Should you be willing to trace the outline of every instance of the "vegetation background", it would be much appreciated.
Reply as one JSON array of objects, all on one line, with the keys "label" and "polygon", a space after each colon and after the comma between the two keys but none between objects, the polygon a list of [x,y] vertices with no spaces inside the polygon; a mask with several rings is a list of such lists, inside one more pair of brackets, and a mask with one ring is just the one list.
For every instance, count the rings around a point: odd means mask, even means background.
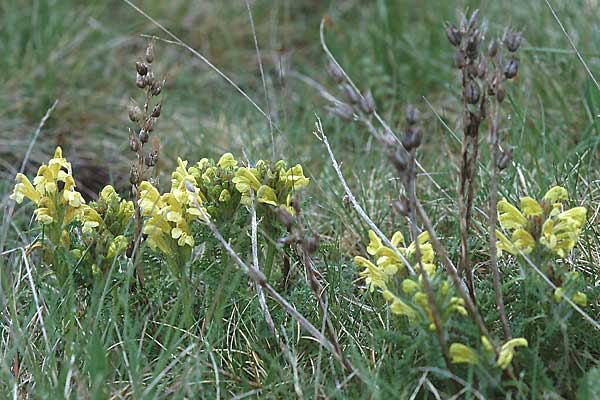
[{"label": "vegetation background", "polygon": [[[416,103],[423,115],[425,135],[419,159],[444,191],[455,196],[459,144],[449,131],[460,125],[460,88],[442,22],[456,19],[457,10],[480,8],[490,31],[500,33],[508,25],[523,29],[525,42],[520,51],[521,64],[518,80],[508,88],[508,103],[504,109],[505,142],[513,146],[518,166],[501,179],[500,193],[515,198],[523,188],[536,195],[556,183],[587,203],[591,229],[582,240],[587,251],[580,270],[597,283],[599,259],[600,155],[600,90],[592,82],[544,1],[343,0],[249,1],[265,73],[269,99],[265,98],[248,9],[245,1],[144,0],[135,3],[228,75],[263,109],[269,109],[280,129],[275,133],[277,154],[291,163],[302,163],[311,182],[304,195],[310,228],[322,237],[318,265],[328,283],[331,313],[342,340],[370,378],[366,387],[344,379],[343,372],[273,304],[273,312],[298,363],[290,369],[269,336],[251,290],[240,289],[223,310],[222,321],[201,338],[175,327],[178,316],[168,311],[176,290],[168,284],[155,286],[152,300],[160,318],[150,318],[128,307],[123,296],[107,304],[101,295],[89,297],[90,310],[81,316],[65,305],[74,293],[60,293],[41,284],[50,344],[64,350],[59,354],[44,348],[25,269],[18,261],[2,256],[2,290],[0,398],[31,392],[31,398],[135,398],[234,397],[289,397],[292,392],[332,398],[408,397],[424,373],[411,368],[417,344],[407,335],[394,332],[397,321],[387,313],[384,303],[358,288],[352,256],[364,251],[367,229],[343,203],[343,193],[321,142],[312,134],[316,116],[320,117],[345,174],[366,211],[385,232],[397,231],[399,218],[390,206],[398,191],[394,173],[381,149],[361,126],[343,123],[324,111],[325,102],[316,91],[297,78],[299,73],[331,87],[319,38],[319,23],[324,16],[329,21],[325,36],[332,51],[353,79],[373,91],[380,112],[394,125],[401,124],[404,106]],[[31,0],[3,0],[0,4],[0,212],[5,213],[13,180],[41,118],[55,101],[59,101],[33,147],[26,170],[31,174],[60,145],[73,166],[80,189],[90,197],[109,182],[126,194],[130,155],[127,137],[127,104],[136,93],[133,64],[148,43],[142,33],[167,38],[154,24],[123,1]],[[161,171],[171,172],[178,156],[192,160],[229,152],[254,158],[270,158],[271,138],[268,122],[246,99],[198,58],[179,45],[158,41],[156,68],[167,77],[158,135],[161,141]],[[600,71],[600,5],[596,0],[556,1],[551,4],[594,75]],[[557,355],[555,364],[536,366],[547,371],[535,392],[572,398],[583,371],[570,368],[569,353]],[[423,181],[420,193],[441,231],[456,232],[455,204]],[[34,344],[39,365],[30,367],[16,391],[11,368],[17,347],[14,337]],[[20,206],[14,213],[4,250],[26,245],[30,208]],[[316,306],[301,278],[286,295],[303,313],[318,322]],[[208,266],[196,294],[207,307],[222,278],[216,266]],[[600,344],[599,336],[582,323],[578,328],[586,345]],[[46,364],[58,377],[60,388],[48,384]],[[69,324],[77,324],[81,330],[63,337]],[[599,356],[597,348],[583,357],[595,363]],[[596,303],[587,311],[598,319],[600,307]],[[482,205],[488,194],[483,189],[475,201]],[[13,303],[19,314],[4,312]],[[580,343],[565,345],[574,352]],[[458,255],[458,241],[450,249]],[[498,317],[490,310],[489,322]]]}]

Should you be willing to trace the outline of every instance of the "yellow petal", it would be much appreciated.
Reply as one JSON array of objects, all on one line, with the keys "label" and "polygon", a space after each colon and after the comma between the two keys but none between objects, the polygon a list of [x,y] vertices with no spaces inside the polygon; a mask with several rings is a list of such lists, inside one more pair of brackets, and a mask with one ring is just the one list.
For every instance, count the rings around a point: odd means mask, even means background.
[{"label": "yellow petal", "polygon": [[472,349],[465,345],[460,343],[452,343],[449,349],[450,357],[452,363],[459,363],[476,364],[478,361],[478,357],[476,353]]},{"label": "yellow petal", "polygon": [[532,198],[527,196],[520,199],[520,207],[523,212],[523,214],[527,217],[541,216],[543,214],[543,210],[541,206],[537,201]]}]

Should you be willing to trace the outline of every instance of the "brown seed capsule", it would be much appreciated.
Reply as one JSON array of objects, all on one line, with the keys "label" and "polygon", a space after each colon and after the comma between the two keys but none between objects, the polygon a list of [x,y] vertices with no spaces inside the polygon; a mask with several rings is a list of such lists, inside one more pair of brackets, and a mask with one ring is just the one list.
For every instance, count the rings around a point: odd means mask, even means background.
[{"label": "brown seed capsule", "polygon": [[479,101],[480,95],[480,90],[479,86],[475,80],[469,80],[466,85],[464,89],[464,94],[466,102],[470,104],[475,104]]},{"label": "brown seed capsule", "polygon": [[146,48],[145,57],[146,62],[150,63],[150,65],[153,61],[154,59],[154,47],[153,42],[150,42]]},{"label": "brown seed capsule", "polygon": [[313,254],[318,250],[319,246],[319,237],[315,235],[310,236],[304,240],[304,244],[306,249],[309,254]]},{"label": "brown seed capsule", "polygon": [[498,87],[496,91],[496,97],[497,101],[501,103],[505,98],[506,94],[505,90],[501,87]]},{"label": "brown seed capsule", "polygon": [[352,104],[356,104],[358,103],[360,99],[357,93],[352,86],[348,84],[344,84],[343,86],[342,84],[342,91],[348,101]]},{"label": "brown seed capsule", "polygon": [[400,214],[404,216],[408,216],[409,214],[410,209],[409,202],[405,195],[401,195],[399,199],[400,200],[395,201],[394,204],[395,208],[399,211]]},{"label": "brown seed capsule", "polygon": [[344,103],[337,103],[331,106],[327,106],[326,109],[339,118],[345,122],[349,122],[353,120],[354,113],[351,107]]},{"label": "brown seed capsule", "polygon": [[136,67],[137,73],[143,76],[145,76],[148,72],[148,66],[145,64],[141,62],[136,62]]},{"label": "brown seed capsule", "polygon": [[277,211],[277,216],[281,223],[285,226],[288,231],[290,231],[293,226],[295,221],[295,217],[291,215],[288,211],[280,207]]},{"label": "brown seed capsule", "polygon": [[129,142],[130,150],[134,152],[137,152],[139,148],[139,142],[133,137],[131,137]]},{"label": "brown seed capsule", "polygon": [[366,114],[370,114],[374,112],[375,108],[375,103],[373,95],[370,89],[367,89],[366,91],[360,99],[359,105],[361,110]]},{"label": "brown seed capsule", "polygon": [[154,151],[149,153],[145,156],[145,157],[144,161],[146,166],[151,167],[155,166],[158,159],[158,153]]},{"label": "brown seed capsule", "polygon": [[407,106],[405,110],[405,119],[408,124],[409,125],[413,125],[417,123],[419,119],[420,115],[419,110],[413,105],[411,104],[407,105]]},{"label": "brown seed capsule", "polygon": [[128,110],[128,115],[131,121],[134,122],[138,122],[143,118],[143,114],[141,109],[140,108],[137,104],[133,103],[134,104],[131,104]]},{"label": "brown seed capsule", "polygon": [[499,45],[499,43],[497,39],[492,39],[489,44],[488,49],[488,56],[493,58],[494,56],[495,58],[498,53]]},{"label": "brown seed capsule", "polygon": [[522,33],[520,32],[515,32],[510,31],[506,35],[504,39],[504,43],[506,47],[509,52],[516,52],[520,46],[521,45],[522,37]]},{"label": "brown seed capsule", "polygon": [[162,109],[161,103],[157,104],[156,104],[151,114],[151,117],[157,118],[160,117],[161,111],[161,107]]},{"label": "brown seed capsule", "polygon": [[481,79],[484,79],[487,72],[487,66],[488,66],[486,57],[485,59],[484,57],[479,63],[477,70],[477,77]]},{"label": "brown seed capsule", "polygon": [[402,144],[407,151],[410,151],[420,146],[422,138],[421,130],[418,127],[412,126],[407,129],[407,130],[402,140]]},{"label": "brown seed capsule", "polygon": [[472,59],[476,59],[479,52],[480,44],[480,38],[479,31],[475,30],[467,39],[466,52],[468,57]]},{"label": "brown seed capsule", "polygon": [[505,149],[500,156],[497,162],[497,167],[501,170],[503,170],[507,168],[510,163],[512,159],[512,153],[513,151],[510,147],[509,149]]},{"label": "brown seed capsule", "polygon": [[459,46],[462,40],[462,35],[458,29],[453,25],[448,23],[445,24],[445,29],[447,37],[452,46],[457,47]]},{"label": "brown seed capsule", "polygon": [[157,96],[161,93],[163,85],[165,81],[164,80],[161,82],[155,81],[152,85],[150,91],[152,95],[153,96]]},{"label": "brown seed capsule", "polygon": [[454,53],[454,59],[453,57],[454,66],[459,69],[463,68],[464,67],[466,63],[466,59],[465,55],[463,51],[459,49],[457,49]]},{"label": "brown seed capsule", "polygon": [[149,138],[149,134],[145,129],[141,129],[138,135],[138,137],[142,144],[143,144],[147,143]]},{"label": "brown seed capsule", "polygon": [[332,78],[333,78],[336,83],[342,83],[345,79],[345,77],[343,72],[337,64],[332,60],[328,64],[327,68],[328,72]]},{"label": "brown seed capsule", "polygon": [[408,156],[405,149],[398,149],[388,155],[392,164],[396,169],[399,173],[403,174],[405,172],[408,165]]},{"label": "brown seed capsule", "polygon": [[157,120],[158,119],[150,117],[152,118],[148,118],[143,126],[144,130],[150,133],[151,132],[154,130],[156,123]]},{"label": "brown seed capsule", "polygon": [[511,79],[515,77],[517,75],[518,71],[519,63],[519,59],[514,57],[513,56],[506,64],[504,68],[504,74],[507,79]]},{"label": "brown seed capsule", "polygon": [[136,77],[136,85],[140,88],[142,89],[146,87],[147,85],[147,81],[145,77],[139,74],[137,74]]},{"label": "brown seed capsule", "polygon": [[474,28],[475,26],[478,22],[479,13],[479,9],[475,9],[471,15],[470,19],[469,17],[468,28],[469,30]]},{"label": "brown seed capsule", "polygon": [[136,167],[132,165],[130,172],[129,180],[132,185],[136,185],[139,181],[139,175],[138,171]]}]

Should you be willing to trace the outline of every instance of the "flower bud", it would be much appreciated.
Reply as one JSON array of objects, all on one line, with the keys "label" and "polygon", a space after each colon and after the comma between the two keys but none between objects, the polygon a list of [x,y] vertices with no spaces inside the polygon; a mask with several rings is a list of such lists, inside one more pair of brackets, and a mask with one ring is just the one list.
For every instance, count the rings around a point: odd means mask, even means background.
[{"label": "flower bud", "polygon": [[519,63],[519,59],[514,57],[513,56],[506,64],[504,68],[504,74],[507,79],[511,79],[515,77],[517,75],[518,71]]},{"label": "flower bud", "polygon": [[144,76],[148,73],[148,69],[147,65],[141,62],[136,62],[136,70],[139,75]]},{"label": "flower bud", "polygon": [[464,94],[466,102],[470,104],[475,104],[479,101],[480,95],[480,90],[479,86],[475,80],[469,80],[466,85],[464,89]]},{"label": "flower bud", "polygon": [[373,96],[373,95],[370,89],[367,89],[366,91],[360,99],[359,105],[361,110],[366,114],[370,114],[374,112],[375,108],[375,102]]},{"label": "flower bud", "polygon": [[328,72],[335,82],[339,84],[343,82],[345,79],[344,73],[343,72],[337,64],[332,60],[328,64],[327,68]]},{"label": "flower bud", "polygon": [[147,143],[149,138],[149,134],[145,129],[141,129],[138,135],[138,137],[142,144],[143,144]]},{"label": "flower bud", "polygon": [[446,34],[448,39],[452,46],[457,47],[459,46],[462,40],[462,35],[458,29],[453,25],[448,23],[446,23],[445,28]]},{"label": "flower bud", "polygon": [[522,39],[522,33],[520,32],[511,32],[513,31],[506,33],[504,40],[504,44],[509,52],[513,52],[517,51],[520,46]]},{"label": "flower bud", "polygon": [[128,109],[128,113],[129,117],[132,122],[138,122],[143,118],[143,114],[142,111],[138,105],[134,103],[132,103]]},{"label": "flower bud", "polygon": [[157,118],[160,117],[161,111],[161,107],[162,109],[161,103],[157,104],[156,104],[151,114],[151,117]]}]

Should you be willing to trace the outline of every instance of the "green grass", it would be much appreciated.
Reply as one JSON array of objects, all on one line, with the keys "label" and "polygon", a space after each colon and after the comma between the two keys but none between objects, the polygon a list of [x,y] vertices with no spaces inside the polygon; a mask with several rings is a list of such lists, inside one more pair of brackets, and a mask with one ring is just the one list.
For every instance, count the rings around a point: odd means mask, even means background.
[{"label": "green grass", "polygon": [[[290,365],[264,321],[253,286],[238,269],[225,276],[221,251],[206,232],[190,277],[197,323],[191,327],[182,324],[180,290],[159,258],[148,250],[143,260],[148,283],[144,293],[132,291],[133,269],[125,258],[116,260],[108,275],[80,291],[70,284],[60,286],[35,251],[25,265],[21,252],[40,232],[31,221],[31,206],[16,206],[0,261],[1,337],[0,398],[244,398],[292,398],[300,390],[306,398],[408,398],[423,378],[431,382],[419,390],[417,398],[450,397],[463,388],[432,368],[444,368],[435,338],[414,334],[404,319],[391,315],[380,296],[365,291],[351,258],[365,252],[368,228],[343,199],[344,193],[322,143],[312,134],[318,114],[353,192],[371,218],[387,234],[409,227],[391,205],[401,187],[380,146],[360,124],[341,122],[325,111],[326,103],[313,89],[289,75],[279,76],[280,64],[314,79],[334,91],[319,42],[319,24],[323,15],[332,19],[325,36],[333,53],[355,81],[373,90],[380,113],[395,128],[401,126],[405,104],[415,103],[423,113],[424,142],[418,158],[451,198],[447,198],[424,177],[418,177],[418,193],[456,262],[459,252],[456,194],[460,145],[451,134],[460,134],[460,85],[442,23],[455,20],[456,11],[479,6],[491,32],[501,32],[506,24],[525,29],[519,78],[509,86],[503,110],[503,142],[513,147],[517,168],[509,168],[499,181],[499,192],[513,202],[525,193],[539,198],[550,185],[561,184],[588,208],[589,221],[569,266],[579,271],[587,282],[588,314],[597,319],[600,314],[598,210],[600,206],[599,143],[600,96],[544,2],[408,0],[250,2],[265,71],[278,157],[303,165],[312,183],[303,193],[306,225],[321,237],[321,247],[314,260],[323,277],[329,302],[329,313],[347,355],[363,378],[350,377],[327,351],[321,348],[271,299],[267,304],[296,365]],[[134,62],[147,43],[140,33],[168,37],[122,1],[93,2],[5,0],[0,6],[0,190],[4,222],[14,177],[42,116],[57,98],[59,102],[34,146],[26,171],[30,177],[60,144],[86,197],[112,182],[124,196],[128,193],[127,103],[138,94],[134,82]],[[266,119],[239,93],[183,47],[158,41],[155,68],[166,77],[163,112],[156,134],[161,140],[162,187],[179,156],[194,161],[228,151],[251,160],[271,157],[271,133]],[[554,313],[539,304],[540,295],[523,283],[527,272],[503,258],[501,265],[513,336],[527,336],[531,345],[519,355],[520,374],[513,384],[513,398],[591,398],[600,397],[600,333],[569,309]],[[267,108],[246,6],[240,1],[147,1],[135,3],[213,62],[263,108]],[[557,12],[595,75],[600,71],[598,7],[593,1],[554,1]],[[474,262],[478,262],[477,287],[487,326],[500,333],[485,249],[486,236],[472,242]],[[323,318],[305,280],[301,265],[295,264],[289,285],[281,294],[319,328]],[[487,146],[482,146],[481,185],[474,202],[485,210],[488,191]],[[222,282],[225,291],[212,322],[204,329],[200,328]],[[473,370],[461,367],[455,371],[472,385],[480,384]],[[273,283],[279,285],[282,254],[277,253]],[[250,263],[248,240],[239,242],[236,248]],[[12,370],[16,359],[21,369],[17,379]],[[473,326],[468,338],[478,338]]]}]

